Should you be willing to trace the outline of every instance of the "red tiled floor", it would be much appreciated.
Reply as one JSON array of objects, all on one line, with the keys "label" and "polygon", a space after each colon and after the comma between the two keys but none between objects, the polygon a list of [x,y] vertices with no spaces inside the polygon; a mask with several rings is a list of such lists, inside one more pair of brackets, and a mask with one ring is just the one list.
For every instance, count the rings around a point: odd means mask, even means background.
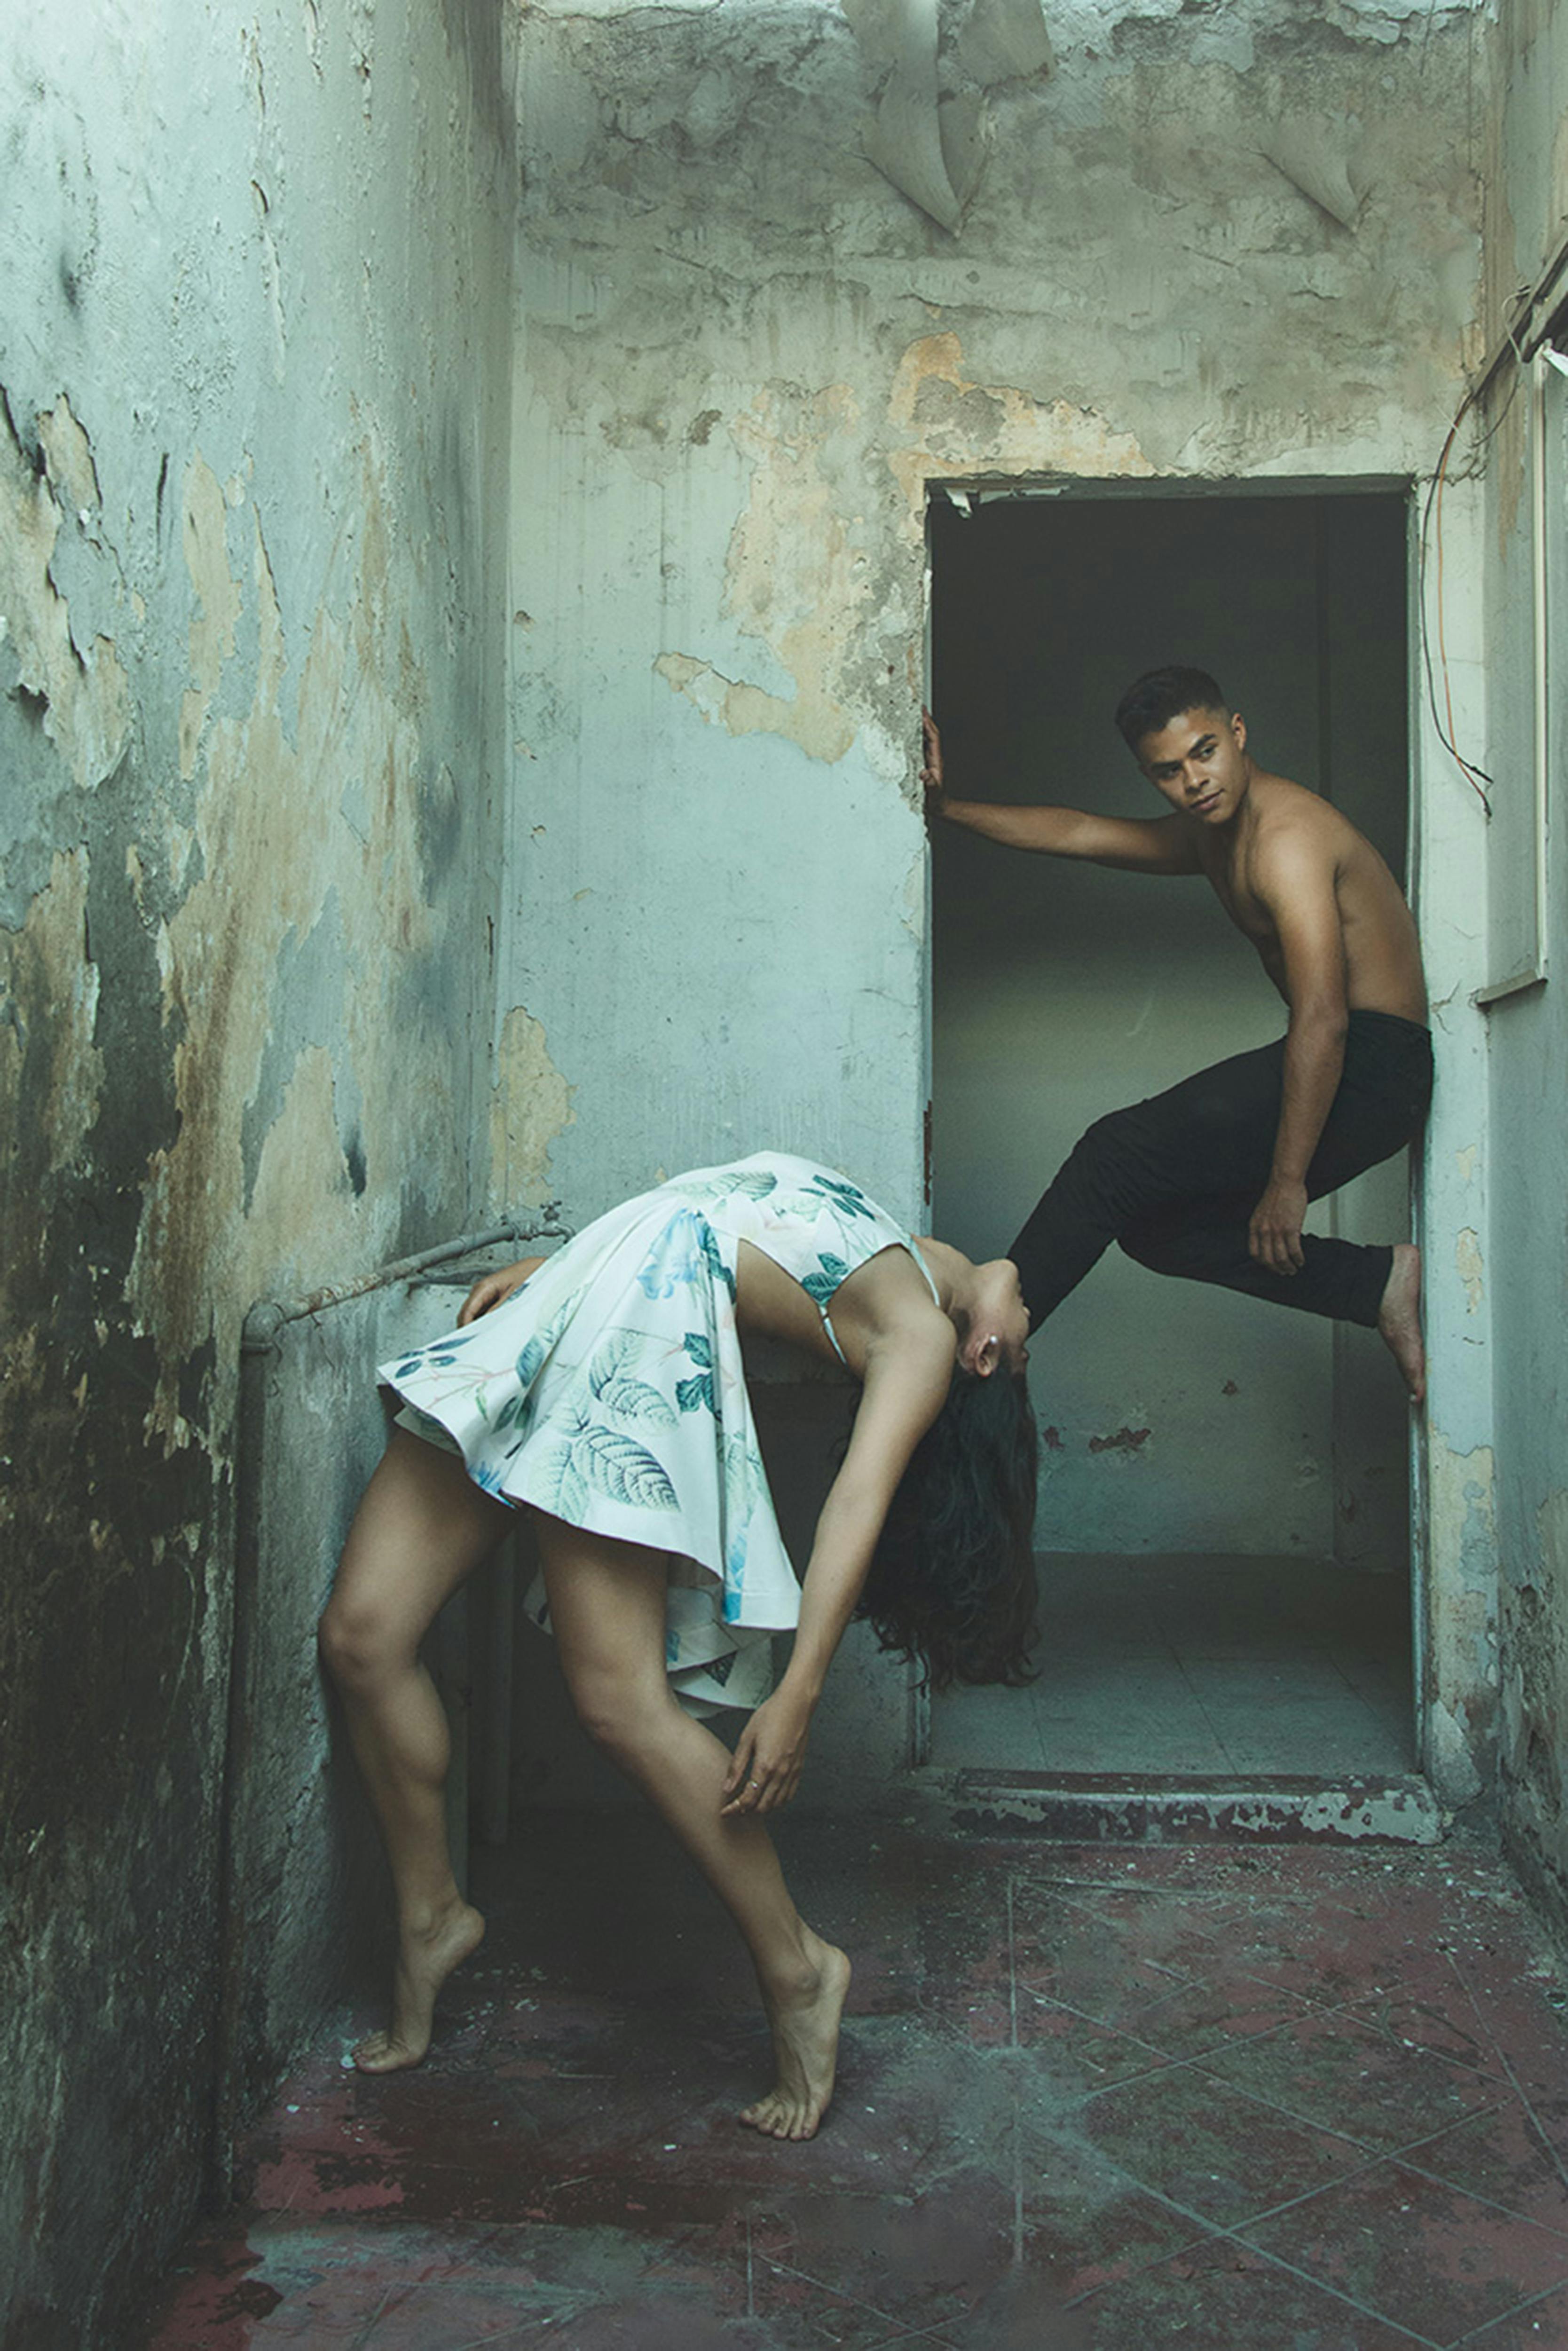
[{"label": "red tiled floor", "polygon": [[1568,2180],[1564,2175],[1564,2148],[1552,2147],[1521,2102],[1512,2099],[1403,2153],[1406,2164],[1568,2236]]},{"label": "red tiled floor", "polygon": [[1396,2163],[1388,2162],[1239,2232],[1253,2243],[1437,2345],[1448,2346],[1540,2294],[1568,2282],[1568,2238]]},{"label": "red tiled floor", "polygon": [[1218,2239],[1083,2306],[1089,2327],[1088,2351],[1154,2351],[1154,2346],[1189,2345],[1192,2351],[1409,2351],[1427,2341],[1267,2261],[1261,2254],[1231,2239]]},{"label": "red tiled floor", "polygon": [[817,2142],[781,2147],[737,2127],[734,2113],[764,2082],[767,2053],[747,1963],[710,1896],[642,1817],[585,1823],[538,1816],[507,1855],[480,1855],[475,1892],[492,1920],[482,1959],[451,1985],[429,2064],[375,2082],[342,2068],[350,2019],[321,2041],[240,2148],[241,2204],[190,2241],[131,2351],[474,2351],[493,2341],[511,2351],[800,2351],[920,2343],[932,2351],[1140,2351],[1168,2341],[1215,2351],[1384,2351],[1408,2345],[1568,2351],[1568,2187],[1552,2148],[1568,2149],[1568,2056],[1557,1981],[1516,1888],[1492,1855],[1464,1844],[1410,1855],[1320,1849],[1083,1850],[967,1841],[910,1823],[786,1823],[785,1862],[808,1915],[851,1947],[857,1962],[835,2106]]},{"label": "red tiled floor", "polygon": [[1083,2112],[1080,2126],[1098,2149],[1135,2179],[1186,2211],[1224,2228],[1312,2191],[1365,2165],[1365,2150],[1338,2133],[1315,2129],[1185,2065],[1094,2098]]},{"label": "red tiled floor", "polygon": [[1521,2308],[1463,2340],[1458,2351],[1564,2351],[1568,2344],[1568,2292],[1559,2291]]},{"label": "red tiled floor", "polygon": [[1294,2018],[1270,2034],[1207,2053],[1194,2062],[1203,2070],[1307,2122],[1346,2130],[1365,2145],[1385,2150],[1412,2144],[1473,2112],[1491,2107],[1510,2095],[1506,2083],[1421,2048],[1410,2048],[1361,2022],[1354,2011],[1345,2011]]}]

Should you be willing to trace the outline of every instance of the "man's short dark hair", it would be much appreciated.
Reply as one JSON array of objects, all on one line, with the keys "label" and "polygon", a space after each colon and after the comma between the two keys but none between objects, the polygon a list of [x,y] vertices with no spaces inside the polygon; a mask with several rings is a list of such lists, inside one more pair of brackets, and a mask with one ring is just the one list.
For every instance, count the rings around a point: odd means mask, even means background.
[{"label": "man's short dark hair", "polygon": [[1161,730],[1184,712],[1194,709],[1213,709],[1229,716],[1229,707],[1217,681],[1207,673],[1197,667],[1178,664],[1161,667],[1142,674],[1128,687],[1116,706],[1113,721],[1135,756],[1144,737]]}]

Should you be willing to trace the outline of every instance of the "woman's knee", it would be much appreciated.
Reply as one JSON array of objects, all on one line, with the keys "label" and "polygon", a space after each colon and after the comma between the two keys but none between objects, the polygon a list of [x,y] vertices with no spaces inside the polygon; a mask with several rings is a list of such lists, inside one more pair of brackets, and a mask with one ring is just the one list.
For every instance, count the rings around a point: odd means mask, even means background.
[{"label": "woman's knee", "polygon": [[586,1735],[614,1761],[630,1762],[654,1745],[666,1725],[670,1704],[667,1686],[654,1692],[647,1687],[643,1677],[579,1669],[570,1683],[574,1711]]},{"label": "woman's knee", "polygon": [[334,1593],[318,1624],[318,1649],[325,1668],[339,1686],[350,1691],[371,1687],[388,1672],[408,1663],[406,1638],[389,1614],[370,1602]]}]

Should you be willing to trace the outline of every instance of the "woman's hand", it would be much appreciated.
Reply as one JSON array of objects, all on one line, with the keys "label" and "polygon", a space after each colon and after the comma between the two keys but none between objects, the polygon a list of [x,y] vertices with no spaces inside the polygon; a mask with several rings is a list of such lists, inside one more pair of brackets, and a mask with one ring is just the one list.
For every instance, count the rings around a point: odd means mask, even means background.
[{"label": "woman's hand", "polygon": [[546,1259],[540,1255],[483,1274],[473,1285],[457,1317],[458,1328],[475,1321],[509,1298]]},{"label": "woman's hand", "polygon": [[782,1685],[749,1718],[740,1736],[724,1785],[720,1816],[739,1817],[778,1810],[789,1802],[796,1791],[804,1760],[812,1707]]}]

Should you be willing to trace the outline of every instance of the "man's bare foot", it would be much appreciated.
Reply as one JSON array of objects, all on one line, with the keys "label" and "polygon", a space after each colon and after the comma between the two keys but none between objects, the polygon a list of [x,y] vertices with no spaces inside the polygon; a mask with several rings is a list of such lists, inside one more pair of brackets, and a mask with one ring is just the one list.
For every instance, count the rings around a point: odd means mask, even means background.
[{"label": "man's bare foot", "polygon": [[426,1932],[402,1935],[394,1975],[391,2028],[369,2035],[352,2050],[353,2064],[361,2071],[379,2074],[420,2064],[430,2043],[434,2001],[444,1981],[477,1948],[485,1933],[485,1919],[477,1910],[460,1901]]},{"label": "man's bare foot", "polygon": [[834,2082],[841,2016],[852,1975],[847,1955],[809,1932],[809,1958],[815,1970],[815,1981],[792,1999],[764,1998],[773,2039],[776,2082],[771,2091],[741,2113],[739,2119],[754,2129],[779,2139],[804,2140],[814,2136],[831,2100]]},{"label": "man's bare foot", "polygon": [[1377,1328],[1405,1377],[1413,1402],[1422,1403],[1425,1392],[1425,1354],[1419,1315],[1420,1264],[1419,1251],[1411,1244],[1396,1244],[1393,1252],[1393,1263],[1380,1305]]}]

